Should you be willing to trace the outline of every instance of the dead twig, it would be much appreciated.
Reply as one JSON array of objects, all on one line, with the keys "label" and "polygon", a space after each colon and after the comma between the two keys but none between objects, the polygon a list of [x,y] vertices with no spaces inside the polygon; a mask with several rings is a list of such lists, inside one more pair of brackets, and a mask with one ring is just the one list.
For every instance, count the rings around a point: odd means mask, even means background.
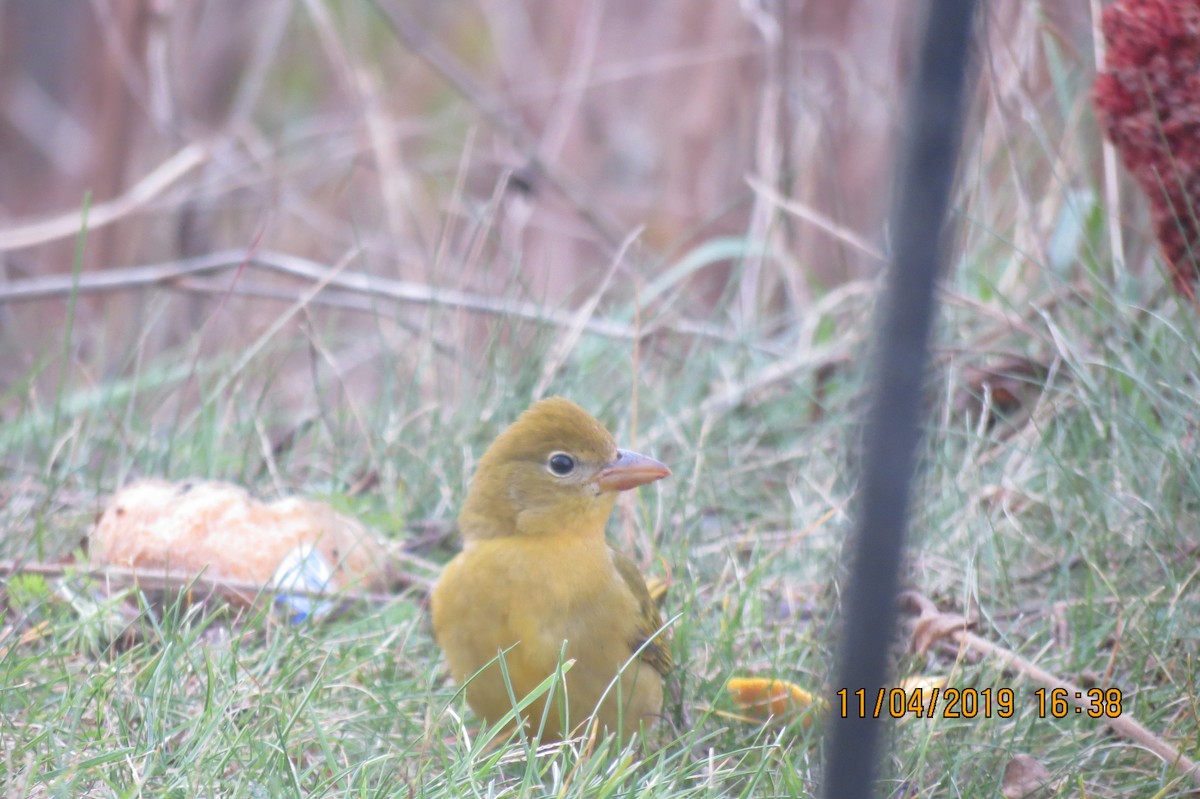
[{"label": "dead twig", "polygon": [[429,36],[416,17],[399,3],[374,0],[374,5],[383,15],[396,37],[425,62],[470,103],[521,152],[532,172],[545,178],[575,209],[600,238],[610,255],[620,251],[625,237],[621,232],[621,225],[602,212],[594,202],[590,202],[584,188],[542,157],[536,141],[515,114],[494,99],[459,60]]},{"label": "dead twig", "polygon": [[763,200],[787,213],[813,225],[839,241],[859,251],[875,261],[882,262],[886,261],[886,254],[878,247],[861,235],[814,208],[809,204],[785,196],[775,188],[759,178],[747,176],[746,181],[753,191]]},{"label": "dead twig", "polygon": [[[378,605],[394,602],[401,593],[361,591],[352,588],[332,589],[306,589],[299,587],[276,588],[251,581],[221,578],[204,574],[156,569],[138,569],[115,566],[96,567],[85,564],[61,564],[0,560],[0,575],[34,574],[49,577],[78,577],[102,581],[106,587],[136,587],[141,590],[160,591],[185,591],[202,596],[217,596],[246,605],[252,604],[260,597],[268,597],[279,594],[365,603]],[[413,571],[402,573],[389,573],[389,578],[398,588],[425,594],[432,588],[433,578]],[[400,552],[391,552],[390,556],[402,559],[424,571],[437,568],[422,559]]]},{"label": "dead twig", "polygon": [[[941,637],[956,642],[961,652],[971,652],[999,662],[1003,668],[1011,670],[1053,690],[1063,689],[1067,703],[1079,708],[1085,715],[1097,711],[1085,688],[1044,669],[1012,651],[969,631],[966,620],[954,614],[941,612],[931,600],[915,590],[901,593],[901,601],[917,611],[918,617],[914,626],[914,647],[925,649]],[[1185,755],[1177,748],[1142,725],[1126,711],[1117,716],[1104,716],[1104,723],[1118,734],[1148,750],[1200,784],[1200,764]]]},{"label": "dead twig", "polygon": [[[578,313],[568,311],[557,311],[534,303],[511,300],[345,270],[337,271],[318,262],[280,252],[238,249],[221,251],[191,258],[138,267],[116,268],[82,274],[75,278],[70,275],[53,275],[14,281],[0,286],[0,304],[39,300],[70,295],[73,291],[80,295],[153,287],[170,287],[175,282],[244,267],[257,267],[292,277],[320,283],[327,289],[408,303],[444,307],[503,317],[513,317],[570,330],[578,325]],[[684,321],[663,321],[643,327],[595,316],[585,319],[583,330],[611,339],[632,340],[663,331],[728,342],[729,334],[713,326]],[[339,307],[370,312],[374,305],[357,306],[342,302]]]},{"label": "dead twig", "polygon": [[[92,231],[108,225],[141,209],[189,172],[207,161],[211,152],[207,145],[193,143],[182,149],[119,196],[107,201],[92,205],[87,212],[87,228]],[[76,210],[52,217],[0,230],[0,252],[21,249],[77,235],[83,223],[82,210]]]}]

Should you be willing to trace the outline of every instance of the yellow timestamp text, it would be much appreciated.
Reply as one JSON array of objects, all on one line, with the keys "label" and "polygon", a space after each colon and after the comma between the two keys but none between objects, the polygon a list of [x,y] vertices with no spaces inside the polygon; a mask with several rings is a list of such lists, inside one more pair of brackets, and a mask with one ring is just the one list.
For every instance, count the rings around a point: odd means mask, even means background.
[{"label": "yellow timestamp text", "polygon": [[836,692],[842,717],[856,716],[860,718],[905,717],[931,718],[939,715],[944,718],[1013,717],[1016,708],[1014,691],[1010,688],[991,689],[920,687],[907,689],[896,687],[869,692],[864,689],[853,691],[842,689]]},{"label": "yellow timestamp text", "polygon": [[1058,687],[1049,690],[1042,688],[1033,692],[1038,704],[1038,715],[1042,718],[1050,717],[1059,719],[1072,715],[1085,715],[1091,718],[1118,718],[1122,712],[1122,693],[1120,688],[1100,688],[1096,687],[1085,690],[1080,690]]},{"label": "yellow timestamp text", "polygon": [[[993,689],[922,687],[908,688],[879,688],[875,691],[839,689],[836,693],[839,705],[837,709],[843,717],[873,718],[890,717],[898,719],[907,717],[928,718],[1011,718],[1017,710],[1016,692],[1010,688]],[[1122,695],[1120,689],[1114,688],[1071,691],[1065,688],[1043,689],[1032,691],[1039,717],[1065,718],[1069,715],[1085,715],[1092,718],[1116,718],[1122,714]]]}]

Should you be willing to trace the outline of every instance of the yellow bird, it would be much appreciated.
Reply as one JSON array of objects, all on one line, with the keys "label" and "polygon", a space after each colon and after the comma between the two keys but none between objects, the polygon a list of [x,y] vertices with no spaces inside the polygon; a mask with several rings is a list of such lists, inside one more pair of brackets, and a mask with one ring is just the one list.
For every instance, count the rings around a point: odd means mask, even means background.
[{"label": "yellow bird", "polygon": [[533,404],[491,444],[480,460],[459,518],[464,550],[448,564],[432,591],[431,606],[435,635],[457,683],[466,685],[467,702],[480,717],[494,724],[554,672],[562,661],[575,661],[547,706],[545,694],[524,710],[523,721],[531,735],[543,725],[542,741],[556,740],[578,731],[593,713],[602,727],[628,735],[657,721],[663,701],[662,678],[671,666],[670,644],[658,610],[635,563],[606,544],[604,532],[618,493],[669,476],[671,470],[655,459],[618,448],[611,434],[581,407],[556,396]]}]

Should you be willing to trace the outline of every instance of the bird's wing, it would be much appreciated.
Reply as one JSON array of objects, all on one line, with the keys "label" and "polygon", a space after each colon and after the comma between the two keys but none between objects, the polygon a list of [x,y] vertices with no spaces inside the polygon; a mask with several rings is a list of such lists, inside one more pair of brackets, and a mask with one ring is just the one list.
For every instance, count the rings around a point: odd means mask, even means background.
[{"label": "bird's wing", "polygon": [[629,642],[632,650],[636,651],[640,649],[640,659],[647,663],[664,677],[673,665],[670,644],[669,631],[663,628],[663,621],[659,609],[651,597],[643,577],[635,563],[619,552],[613,550],[614,561],[620,575],[638,602],[639,608],[639,616],[634,639]]}]

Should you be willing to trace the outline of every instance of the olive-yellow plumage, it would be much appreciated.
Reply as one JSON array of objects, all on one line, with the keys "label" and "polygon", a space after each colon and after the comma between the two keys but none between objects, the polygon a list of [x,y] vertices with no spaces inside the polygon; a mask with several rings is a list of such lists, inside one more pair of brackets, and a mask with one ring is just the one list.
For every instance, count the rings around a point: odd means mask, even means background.
[{"label": "olive-yellow plumage", "polygon": [[[635,564],[605,543],[604,530],[618,492],[668,476],[671,470],[654,459],[618,449],[610,433],[581,407],[557,397],[536,402],[496,439],[481,458],[459,518],[464,550],[447,565],[433,590],[431,601],[434,631],[456,681],[466,685],[467,702],[478,715],[494,724],[555,671],[561,661],[574,660],[571,667],[550,701],[541,740],[552,740],[572,734],[593,714],[607,730],[629,734],[656,721],[662,706],[662,679],[672,662],[660,615]],[[537,733],[547,707],[543,696],[522,713],[528,732]],[[504,669],[496,660],[503,651]]]}]

